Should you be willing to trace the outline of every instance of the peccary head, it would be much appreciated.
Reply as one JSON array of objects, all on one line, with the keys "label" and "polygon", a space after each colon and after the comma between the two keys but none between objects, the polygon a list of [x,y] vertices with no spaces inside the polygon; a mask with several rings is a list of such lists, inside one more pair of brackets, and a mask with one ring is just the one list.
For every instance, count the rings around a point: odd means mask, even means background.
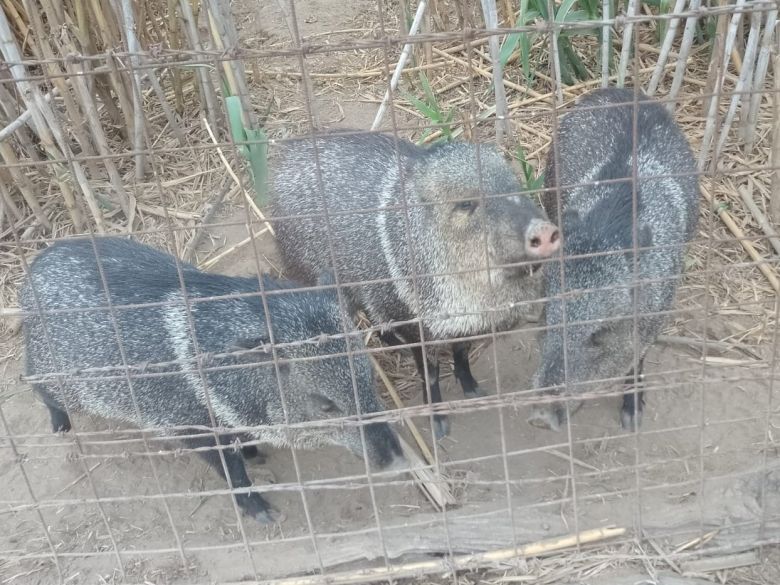
[{"label": "peccary head", "polygon": [[[292,344],[278,348],[280,382],[290,423],[323,421],[379,412],[384,409],[377,396],[371,367],[360,334],[355,332],[346,339],[343,334],[346,325],[351,328],[351,321],[339,309],[335,290],[299,292],[274,296],[272,312],[276,318],[271,324],[276,344]],[[296,448],[313,448],[327,444],[343,446],[362,459],[364,454],[360,428],[357,424],[326,423],[322,425],[295,428],[285,437],[278,435],[275,442],[288,443],[288,438]],[[387,422],[364,425],[366,454],[374,469],[402,467],[404,462],[396,434]],[[280,402],[277,409],[269,409],[269,418],[278,425],[285,422]],[[318,285],[333,285],[333,280],[328,272],[318,279]],[[245,340],[245,346],[258,346],[263,340]],[[348,343],[352,356],[347,355]]]},{"label": "peccary head", "polygon": [[[634,314],[635,308],[633,239],[632,234],[632,202],[630,185],[603,187],[609,193],[583,217],[570,208],[560,217],[565,236],[563,255],[564,286],[561,282],[561,265],[557,262],[548,263],[544,269],[546,296],[550,298],[544,310],[546,328],[541,343],[541,362],[534,378],[534,386],[554,394],[561,392],[551,387],[566,385],[565,394],[575,394],[595,389],[586,382],[622,377],[627,374],[635,358]],[[571,415],[582,403],[570,400],[566,403],[545,404],[536,408],[528,422],[557,431],[565,420],[567,407]],[[641,225],[637,234],[639,249],[652,246],[652,233],[648,225]],[[643,352],[643,344],[640,340],[639,357]]]},{"label": "peccary head", "polygon": [[485,270],[486,266],[506,268],[490,271],[494,284],[529,272],[529,266],[505,266],[549,257],[558,250],[560,243],[557,228],[546,219],[543,211],[526,196],[510,167],[496,149],[483,145],[476,151],[473,144],[453,143],[430,149],[415,160],[411,178],[416,195],[426,207],[427,219],[439,235],[438,244],[445,247],[449,257],[458,270]]}]

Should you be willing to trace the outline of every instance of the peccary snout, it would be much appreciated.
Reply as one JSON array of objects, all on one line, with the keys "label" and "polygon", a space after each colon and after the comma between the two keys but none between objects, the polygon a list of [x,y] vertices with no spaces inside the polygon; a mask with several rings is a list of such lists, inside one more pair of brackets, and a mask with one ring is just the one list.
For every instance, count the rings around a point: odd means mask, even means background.
[{"label": "peccary snout", "polygon": [[529,224],[525,236],[525,250],[527,255],[533,257],[541,259],[550,257],[560,249],[560,234],[558,228],[553,224],[547,221],[539,219],[534,219]]}]

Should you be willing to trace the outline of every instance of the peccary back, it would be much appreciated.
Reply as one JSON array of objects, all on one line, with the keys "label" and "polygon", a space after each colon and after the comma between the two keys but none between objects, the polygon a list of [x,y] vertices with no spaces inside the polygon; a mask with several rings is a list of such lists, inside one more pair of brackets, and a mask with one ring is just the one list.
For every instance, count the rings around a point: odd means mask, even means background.
[{"label": "peccary back", "polygon": [[[327,426],[288,430],[263,427],[347,416],[383,410],[375,392],[371,368],[364,353],[354,355],[352,370],[345,354],[348,342],[341,336],[322,343],[301,343],[276,349],[281,362],[275,367],[270,351],[250,350],[270,344],[289,344],[342,333],[344,323],[333,291],[284,293],[294,285],[262,277],[269,312],[266,316],[258,278],[243,278],[204,273],[181,261],[184,293],[175,258],[149,247],[124,239],[102,238],[68,240],[53,245],[35,259],[19,299],[25,312],[24,329],[28,375],[40,377],[32,386],[49,407],[55,432],[71,428],[67,412],[83,411],[164,432],[166,428],[190,425],[210,425],[209,401],[218,425],[226,427],[259,427],[251,433],[260,441],[278,446],[313,447],[325,444],[343,445],[362,457],[362,444],[358,426]],[[373,464],[384,468],[400,455],[396,437],[386,423],[366,426],[366,447]],[[262,520],[269,512],[260,498],[244,500],[241,507]],[[353,350],[363,350],[359,335],[348,340]],[[243,464],[226,452],[244,477]],[[227,465],[234,485],[243,481]],[[352,381],[352,371],[357,383],[357,404]]]},{"label": "peccary back", "polygon": [[[641,94],[636,113],[638,131],[634,150],[634,90],[604,89],[591,92],[561,119],[557,137],[558,163],[556,167],[552,148],[548,158],[546,185],[559,186],[562,209],[560,220],[564,236],[564,282],[562,286],[560,264],[552,262],[544,270],[546,293],[551,298],[544,311],[548,328],[542,338],[542,361],[534,380],[540,389],[567,383],[568,392],[585,389],[578,383],[641,373],[641,363],[648,348],[655,340],[664,322],[659,312],[671,310],[687,244],[695,234],[698,215],[698,185],[695,162],[683,134],[664,107]],[[537,409],[531,419],[535,424],[556,428],[564,418],[560,404],[550,408]],[[641,413],[642,401],[635,405],[632,393],[624,402],[623,425],[633,428],[635,409]],[[550,191],[544,202],[551,217],[558,217],[555,192]],[[564,304],[566,317],[566,343],[568,372],[564,372],[562,329]],[[632,178],[635,165],[638,179],[634,205]],[[639,314],[636,343],[634,343],[634,313]],[[637,373],[632,370],[635,355],[639,357]],[[564,301],[552,297],[571,292]],[[635,269],[633,248],[639,249]],[[590,254],[595,256],[579,258],[567,257]],[[635,292],[635,279],[641,282]]]}]

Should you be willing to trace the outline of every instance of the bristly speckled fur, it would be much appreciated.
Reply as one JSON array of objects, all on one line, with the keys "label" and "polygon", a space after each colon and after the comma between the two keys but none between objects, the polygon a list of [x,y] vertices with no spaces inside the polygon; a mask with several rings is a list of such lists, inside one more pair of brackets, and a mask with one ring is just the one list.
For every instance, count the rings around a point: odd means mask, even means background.
[{"label": "bristly speckled fur", "polygon": [[[207,368],[240,363],[246,367],[204,373],[207,386],[193,359],[199,354],[218,354],[269,342],[269,330],[260,296],[197,302],[207,297],[260,291],[259,280],[203,273],[187,263],[181,262],[190,311],[188,315],[174,258],[152,248],[124,239],[98,238],[96,242],[112,306],[172,302],[166,306],[115,309],[118,337],[108,311],[87,310],[106,306],[106,295],[90,239],[66,240],[53,245],[37,257],[20,295],[23,310],[32,313],[23,320],[28,375],[77,371],[92,367],[117,366],[113,373],[90,373],[91,380],[64,379],[64,395],[56,381],[33,384],[48,406],[89,413],[154,428],[187,425],[210,425],[205,394],[207,389],[219,426],[261,426],[254,434],[258,440],[281,446],[292,442],[300,448],[329,443],[345,446],[362,457],[362,444],[357,426],[315,428],[287,433],[262,429],[262,425],[285,423],[277,378],[270,353],[244,351],[206,362]],[[281,359],[313,357],[325,358],[279,365],[290,423],[354,415],[357,411],[348,357],[327,357],[347,350],[344,338],[278,349]],[[268,295],[267,300],[275,343],[286,343],[314,338],[322,334],[343,333],[343,322],[334,290]],[[365,354],[356,354],[353,360],[361,413],[383,410],[375,392],[371,367]],[[386,423],[369,426],[367,451],[373,463],[380,465],[399,453],[395,436]],[[134,377],[132,383],[137,410],[125,375],[121,350],[130,365],[148,364],[147,373],[165,373],[160,376]],[[281,290],[293,285],[262,277],[265,290]],[[43,311],[58,309],[86,309],[82,311],[38,315],[38,303]],[[365,349],[358,334],[349,341],[354,351]],[[156,367],[152,364],[177,360],[191,360],[186,364]]]},{"label": "bristly speckled fur", "polygon": [[[556,170],[552,148],[548,160],[546,186],[554,188],[557,169],[562,205],[561,222],[565,256],[622,250],[626,253],[564,261],[565,287],[560,283],[560,263],[549,263],[544,270],[547,297],[586,289],[605,288],[596,292],[573,294],[566,301],[568,383],[624,376],[634,367],[634,248],[633,159],[633,105],[585,110],[591,106],[633,102],[634,90],[606,89],[591,92],[561,119],[556,140],[559,156]],[[686,245],[694,236],[698,218],[698,184],[695,161],[684,135],[663,106],[642,95],[638,110],[636,232],[638,247],[650,248],[638,253],[638,280],[662,280],[638,285],[638,354],[640,361],[659,333],[663,323],[662,316],[640,316],[671,309],[683,263]],[[560,328],[547,330],[542,340],[542,361],[535,379],[536,387],[547,387],[564,383],[563,336]],[[563,324],[562,300],[551,300],[544,310],[548,327]],[[558,216],[554,191],[544,201],[548,214],[554,218]],[[629,182],[569,187],[576,184],[626,178]],[[572,323],[621,317],[627,319],[578,325]]]},{"label": "bristly speckled fur", "polygon": [[[540,296],[541,278],[528,276],[528,266],[502,269],[494,267],[532,260],[525,254],[525,232],[532,221],[545,219],[542,211],[525,196],[509,165],[493,147],[456,143],[424,149],[386,135],[366,135],[318,137],[316,158],[312,138],[284,144],[274,170],[272,207],[274,217],[301,215],[311,216],[275,222],[280,249],[291,273],[310,282],[321,269],[332,267],[328,236],[330,232],[341,282],[352,283],[392,278],[393,283],[363,284],[348,287],[352,309],[362,308],[376,325],[420,317],[430,337],[442,339],[477,334],[510,327],[534,310],[521,304]],[[417,278],[416,288],[412,274],[447,274],[445,276]],[[472,199],[475,207],[457,206],[460,199]],[[330,217],[326,218],[322,206],[322,194]]]}]

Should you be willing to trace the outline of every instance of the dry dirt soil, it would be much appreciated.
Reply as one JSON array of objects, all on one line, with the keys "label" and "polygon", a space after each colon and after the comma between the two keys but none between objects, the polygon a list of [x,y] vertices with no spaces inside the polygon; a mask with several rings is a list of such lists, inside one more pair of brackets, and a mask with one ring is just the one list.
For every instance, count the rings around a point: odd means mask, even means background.
[{"label": "dry dirt soil", "polygon": [[[442,547],[450,525],[453,551],[484,550],[562,533],[613,524],[650,535],[667,551],[699,534],[720,528],[720,545],[759,538],[762,517],[769,532],[777,518],[777,476],[756,471],[777,464],[777,448],[767,429],[775,429],[777,396],[772,396],[769,346],[756,359],[730,356],[704,365],[696,351],[660,344],[650,352],[646,368],[653,384],[641,434],[635,436],[619,431],[617,396],[590,401],[575,418],[570,435],[539,430],[527,424],[528,407],[461,412],[453,419],[452,436],[438,444],[438,456],[453,484],[459,504],[444,515],[436,513],[413,484],[369,489],[360,480],[341,488],[273,492],[267,497],[287,518],[279,525],[265,528],[245,519],[240,527],[229,495],[202,497],[199,492],[222,489],[224,484],[196,455],[175,453],[176,445],[149,438],[152,452],[166,448],[171,453],[148,458],[143,443],[120,442],[123,436],[50,436],[46,410],[19,379],[22,366],[19,337],[7,331],[1,341],[3,374],[0,389],[0,584],[46,584],[56,582],[58,575],[50,559],[36,557],[57,550],[64,579],[71,584],[121,582],[114,550],[120,551],[128,582],[181,583],[232,581],[316,570],[318,552],[323,560],[358,561],[361,546],[367,557],[380,555],[385,540],[388,554],[407,552],[417,538],[422,549]],[[538,357],[534,336],[521,331],[485,347],[474,367],[475,375],[489,393],[527,389]],[[266,464],[249,463],[249,473],[259,485],[361,475],[364,465],[340,448],[297,453],[301,475],[298,479],[288,451],[268,449]],[[355,18],[376,6],[374,2],[335,3],[330,0],[297,2],[301,35],[354,27]],[[376,107],[349,94],[316,94],[319,114],[328,126],[369,127]],[[246,2],[237,5],[242,34],[252,38],[282,36],[287,30],[273,2],[261,8]],[[257,256],[246,247],[211,270],[244,276],[278,267],[271,237],[259,242]],[[216,228],[212,235],[221,248],[247,237],[244,228]],[[74,429],[84,432],[114,428],[111,422],[82,415],[74,418]],[[363,530],[363,534],[337,541],[353,552],[343,557],[330,538],[318,537],[316,551],[310,536]],[[450,376],[442,383],[446,400],[463,398]],[[170,518],[160,499],[136,499],[161,492],[185,495],[166,498]],[[187,555],[186,572],[179,559],[177,538]],[[688,321],[692,329],[703,328],[701,314]],[[19,503],[35,501],[44,505],[19,510]],[[421,529],[410,526],[422,517],[429,523]],[[427,420],[417,422],[428,434]]]}]

